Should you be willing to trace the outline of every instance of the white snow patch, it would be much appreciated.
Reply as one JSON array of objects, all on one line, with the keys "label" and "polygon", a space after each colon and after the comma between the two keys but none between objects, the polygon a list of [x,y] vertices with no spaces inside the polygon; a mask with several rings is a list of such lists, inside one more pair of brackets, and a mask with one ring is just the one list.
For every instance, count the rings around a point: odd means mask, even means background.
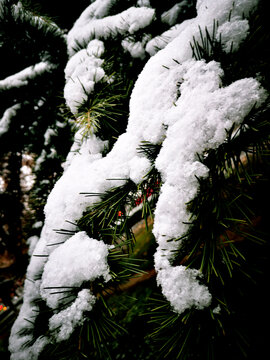
[{"label": "white snow patch", "polygon": [[73,287],[80,287],[84,281],[92,281],[102,276],[105,282],[109,281],[111,277],[109,273],[109,268],[107,262],[108,250],[108,246],[101,241],[96,240],[87,236],[86,232],[78,232],[67,240],[64,244],[60,245],[55,251],[51,253],[47,262],[44,268],[41,286],[41,295],[46,301],[48,306],[53,309],[57,308],[61,302],[63,295],[62,293],[56,293],[58,288],[62,287],[62,290],[67,290]]},{"label": "white snow patch", "polygon": [[28,249],[28,254],[30,257],[33,253],[37,243],[39,239],[40,238],[36,235],[32,235],[34,236],[29,237],[26,242],[29,248]]},{"label": "white snow patch", "polygon": [[77,43],[89,42],[94,36],[97,40],[102,38],[106,39],[117,34],[133,34],[140,29],[145,27],[151,23],[154,17],[155,11],[154,9],[146,7],[132,7],[118,14],[104,17],[109,10],[111,1],[104,1],[107,7],[103,14],[102,18],[97,16],[97,14],[91,10],[100,1],[96,1],[90,5],[76,22],[67,37],[68,43],[68,49],[70,56],[72,56]]},{"label": "white snow patch", "polygon": [[216,314],[217,315],[221,313],[221,308],[219,303],[213,310],[213,314]]},{"label": "white snow patch", "polygon": [[147,158],[143,157],[135,156],[137,157],[133,157],[129,164],[130,168],[130,174],[129,176],[132,181],[137,184],[141,182],[144,178],[145,175],[149,172],[152,167],[152,166],[150,162]]},{"label": "white snow patch", "polygon": [[29,80],[33,79],[37,76],[50,71],[56,66],[52,64],[47,62],[41,61],[41,62],[32,66],[30,66],[19,72],[4,79],[0,81],[0,89],[7,90],[15,87],[16,88],[27,85]]},{"label": "white snow patch", "polygon": [[141,7],[151,7],[150,2],[150,0],[137,0],[137,5]]},{"label": "white snow patch", "polygon": [[37,171],[41,168],[42,163],[46,160],[47,154],[46,150],[44,149],[42,149],[42,151],[38,158],[36,159],[35,163],[34,170]]},{"label": "white snow patch", "polygon": [[146,45],[145,49],[147,53],[151,56],[152,56],[162,49],[169,43],[178,36],[185,28],[186,30],[187,24],[188,22],[193,23],[194,19],[190,19],[180,24],[177,24],[173,26],[172,27],[161,34],[151,39]]},{"label": "white snow patch", "polygon": [[50,144],[51,140],[52,137],[57,135],[57,134],[54,129],[48,128],[45,133],[44,136],[44,145],[46,146]]},{"label": "white snow patch", "polygon": [[144,59],[146,55],[145,54],[145,46],[149,38],[148,36],[145,36],[143,40],[141,41],[134,41],[133,39],[127,38],[122,40],[122,43],[121,43],[124,50],[130,53],[130,55],[134,58],[139,58]]},{"label": "white snow patch", "polygon": [[0,121],[0,137],[7,132],[8,132],[12,119],[12,118],[16,116],[17,110],[19,110],[21,108],[21,104],[16,104],[11,107],[5,110],[3,116]]},{"label": "white snow patch", "polygon": [[54,335],[57,342],[60,342],[68,339],[74,330],[77,326],[82,324],[84,320],[83,315],[85,311],[91,311],[94,304],[95,304],[96,298],[88,289],[82,289],[78,294],[77,298],[72,304],[72,305],[52,316],[49,321],[49,329],[54,332]]},{"label": "white snow patch", "polygon": [[168,269],[164,269],[158,272],[157,279],[157,283],[162,286],[163,294],[170,302],[174,311],[178,313],[182,313],[186,310],[192,307],[199,309],[203,309],[204,307],[208,307],[211,303],[212,297],[208,290],[206,286],[198,283],[198,278],[200,278],[201,274],[198,270],[192,269],[188,269],[184,266],[176,266]]},{"label": "white snow patch", "polygon": [[38,221],[34,223],[32,227],[34,229],[38,229],[42,227],[43,226],[43,222],[42,221]]},{"label": "white snow patch", "polygon": [[66,84],[64,88],[64,96],[67,104],[73,114],[77,114],[77,108],[85,101],[94,89],[94,84],[104,78],[105,74],[104,70],[102,68],[103,60],[99,58],[104,51],[104,46],[102,42],[98,40],[93,40],[88,45],[87,49],[83,49],[78,52],[69,60],[65,69]]},{"label": "white snow patch", "polygon": [[219,26],[216,37],[217,40],[221,39],[223,50],[228,53],[232,50],[233,51],[237,51],[240,45],[247,35],[249,30],[249,25],[248,20],[244,19],[244,20],[237,16],[226,22],[220,26]]},{"label": "white snow patch", "polygon": [[9,350],[11,354],[10,360],[33,360],[37,359],[44,348],[49,342],[49,341],[48,337],[44,336],[42,336],[38,337],[34,344],[30,347],[25,346],[26,343],[30,341],[31,343],[32,337],[28,335],[24,335],[19,338],[16,339],[16,341],[10,341]]}]

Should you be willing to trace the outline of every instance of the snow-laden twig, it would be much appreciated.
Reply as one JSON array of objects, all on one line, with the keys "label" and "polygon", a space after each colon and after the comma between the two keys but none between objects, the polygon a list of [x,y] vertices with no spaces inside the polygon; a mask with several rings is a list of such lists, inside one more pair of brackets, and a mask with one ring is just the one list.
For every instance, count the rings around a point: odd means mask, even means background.
[{"label": "snow-laden twig", "polygon": [[14,88],[18,88],[22,86],[26,86],[30,80],[34,79],[37,76],[41,75],[46,72],[48,72],[54,69],[55,65],[49,63],[44,61],[41,61],[40,63],[30,66],[26,68],[15,74],[11,75],[4,79],[0,81],[0,89],[3,90],[8,90]]}]

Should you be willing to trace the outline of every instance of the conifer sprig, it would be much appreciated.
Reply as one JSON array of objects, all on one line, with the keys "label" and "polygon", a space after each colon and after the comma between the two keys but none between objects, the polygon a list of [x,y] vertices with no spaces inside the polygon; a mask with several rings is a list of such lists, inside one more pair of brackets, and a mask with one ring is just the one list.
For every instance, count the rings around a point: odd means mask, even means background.
[{"label": "conifer sprig", "polygon": [[[125,99],[129,95],[122,91],[124,87],[122,82],[113,82],[114,75],[113,74],[109,77],[95,84],[95,92],[89,95],[85,90],[85,92],[87,99],[84,103],[80,105],[78,114],[77,114],[75,122],[76,126],[83,129],[82,134],[84,139],[85,138],[94,133],[98,136],[105,139],[105,137],[109,138],[109,134],[116,136],[121,132],[119,128],[119,120],[126,117],[127,113],[124,105]],[[126,121],[126,119],[122,119],[122,123]],[[109,80],[110,77],[112,81]]]}]

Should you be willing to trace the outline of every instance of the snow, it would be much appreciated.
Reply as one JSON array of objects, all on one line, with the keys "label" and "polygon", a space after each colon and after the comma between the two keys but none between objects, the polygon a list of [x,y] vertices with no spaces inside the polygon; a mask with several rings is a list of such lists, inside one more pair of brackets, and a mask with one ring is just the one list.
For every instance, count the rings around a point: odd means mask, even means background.
[{"label": "snow", "polygon": [[23,165],[20,170],[21,174],[20,175],[20,184],[23,191],[29,191],[33,186],[35,182],[35,176],[32,172],[32,170],[31,166],[25,165]]},{"label": "snow", "polygon": [[43,222],[42,221],[38,221],[34,223],[32,227],[34,229],[38,229],[42,227],[43,226]]},{"label": "snow", "polygon": [[[203,309],[204,307],[208,307],[211,303],[211,296],[206,286],[204,285],[198,284],[197,278],[201,278],[201,274],[198,270],[192,269],[188,269],[184,266],[179,265],[181,266],[171,267],[168,269],[164,269],[158,272],[157,279],[157,283],[161,285],[165,296],[170,302],[175,312],[181,313],[191,307],[195,307],[197,309]],[[165,280],[170,279],[170,282]]]},{"label": "snow", "polygon": [[[38,306],[31,302],[39,298],[38,293],[39,282],[37,280],[35,283],[26,279],[24,287],[24,298],[28,300],[22,304],[19,315],[13,325],[9,343],[9,350],[11,353],[11,360],[15,359],[18,360],[24,360],[26,359],[33,360],[37,359],[40,353],[49,341],[49,340],[45,335],[38,337],[33,343],[33,336],[30,331],[34,329],[34,321],[36,317],[39,310]],[[28,330],[29,334],[27,335],[20,335],[16,333],[20,329]],[[32,342],[32,346],[26,346],[26,342]],[[29,307],[29,301],[32,304]],[[30,321],[24,320],[26,319]]]},{"label": "snow", "polygon": [[175,38],[186,28],[187,22],[193,23],[193,22],[192,18],[191,20],[187,20],[181,24],[177,24],[173,26],[168,30],[167,30],[160,35],[157,36],[151,39],[146,45],[145,49],[147,53],[151,56],[152,56],[162,49],[170,42]]},{"label": "snow", "polygon": [[137,3],[138,6],[143,7],[151,7],[150,2],[150,0],[138,0]]},{"label": "snow", "polygon": [[221,25],[218,29],[217,35],[216,36],[217,40],[222,39],[223,49],[227,53],[231,51],[237,51],[240,45],[245,38],[247,34],[249,29],[249,25],[247,20],[246,19],[242,19],[238,16],[237,16],[232,19],[228,21]]},{"label": "snow", "polygon": [[146,55],[145,52],[145,46],[147,42],[148,38],[147,36],[141,41],[134,41],[133,39],[127,38],[122,40],[122,46],[125,51],[128,51],[133,58],[139,58],[144,59]]},{"label": "snow", "polygon": [[82,144],[78,153],[72,153],[72,159],[70,165],[66,167],[65,171],[63,175],[56,184],[49,196],[45,208],[46,223],[42,231],[44,237],[49,244],[56,243],[65,239],[65,236],[58,235],[56,241],[54,229],[62,229],[74,230],[74,226],[71,224],[66,222],[66,220],[73,221],[79,219],[88,202],[86,198],[79,193],[84,192],[91,191],[91,187],[89,187],[89,179],[94,180],[97,175],[102,171],[102,167],[94,169],[92,165],[101,159],[101,153],[104,148],[104,142],[99,139],[94,135],[93,135]]},{"label": "snow", "polygon": [[[70,59],[65,69],[66,83],[64,90],[64,95],[67,104],[73,114],[77,116],[77,110],[93,91],[95,83],[101,80],[105,77],[105,73],[102,68],[103,60],[100,58],[104,51],[104,45],[102,41],[97,39],[107,39],[118,34],[127,35],[131,35],[150,24],[154,17],[154,9],[146,7],[132,7],[116,15],[110,16],[106,16],[114,2],[115,1],[99,0],[92,3],[81,15],[68,34],[67,38],[67,42]],[[145,55],[144,47],[148,38],[135,42],[127,37],[122,42],[123,48],[130,53],[132,57],[144,59]],[[82,44],[88,42],[88,47],[75,53],[76,44]],[[94,36],[96,38],[91,41]]]},{"label": "snow", "polygon": [[50,331],[55,332],[54,335],[57,342],[63,341],[68,339],[72,333],[75,327],[82,324],[84,319],[83,318],[83,314],[87,311],[91,311],[94,304],[95,304],[96,298],[88,289],[84,289],[79,292],[77,297],[75,301],[67,308],[52,316],[49,321],[49,327]]},{"label": "snow", "polygon": [[44,141],[45,139],[44,144],[45,146],[49,145],[51,141],[51,137],[55,136],[57,135],[55,131],[56,130],[54,130],[50,128],[48,128],[45,133],[44,136]]},{"label": "snow", "polygon": [[[193,198],[198,190],[198,185],[196,177],[207,177],[208,169],[199,162],[196,154],[218,146],[226,139],[226,131],[232,126],[233,122],[240,123],[256,102],[258,107],[265,99],[265,94],[260,85],[255,79],[243,79],[236,82],[226,88],[222,88],[221,79],[223,72],[219,64],[213,61],[207,64],[203,61],[190,60],[191,54],[190,42],[195,38],[199,41],[200,37],[199,24],[202,29],[206,27],[211,31],[214,19],[222,26],[227,20],[233,5],[232,1],[224,1],[217,4],[207,1],[197,4],[198,14],[197,18],[184,22],[178,36],[163,50],[149,60],[137,81],[130,100],[130,116],[126,134],[120,137],[108,157],[115,163],[114,153],[118,158],[118,166],[112,166],[116,177],[131,177],[136,182],[143,178],[142,168],[138,166],[138,176],[131,171],[132,164],[136,164],[136,158],[132,152],[133,146],[143,140],[153,143],[160,143],[166,137],[155,165],[162,175],[163,184],[155,213],[154,234],[159,245],[155,258],[156,267],[158,271],[171,269],[170,262],[173,252],[180,246],[179,242],[167,242],[167,240],[181,236],[187,231],[187,225],[182,223],[189,220],[190,215],[186,209],[185,204]],[[232,19],[236,19],[244,11],[249,12],[256,2],[244,1],[235,6],[231,13]],[[241,36],[236,36],[240,26],[231,26],[231,34],[237,47],[247,34],[248,28],[241,26]],[[192,298],[188,297],[185,306],[174,304],[173,308],[181,312],[181,309],[193,306]],[[163,292],[166,297],[166,286],[161,277],[159,281]],[[166,277],[166,284],[173,285],[174,278]],[[128,143],[131,150],[122,155]],[[178,83],[180,83],[180,97],[178,98]],[[145,165],[145,174],[149,168]],[[207,303],[209,304],[210,295],[209,293]],[[167,124],[167,132],[163,126]],[[197,285],[201,290],[201,286],[197,281]],[[193,278],[192,285],[196,284]],[[120,157],[122,166],[119,164]],[[179,298],[180,304],[183,299]],[[225,47],[227,41],[225,36]],[[224,26],[220,31],[224,31]]]},{"label": "snow", "polygon": [[33,253],[36,245],[39,239],[40,238],[36,235],[32,235],[34,236],[29,237],[26,242],[29,247],[28,250],[28,254],[30,257]]},{"label": "snow", "polygon": [[[83,232],[72,235],[55,233],[57,229],[76,230],[75,223],[87,207],[99,200],[99,196],[85,197],[82,193],[102,193],[113,187],[123,185],[129,179],[138,184],[144,179],[151,167],[150,161],[136,151],[143,140],[156,144],[163,143],[155,164],[162,177],[162,186],[156,207],[153,232],[157,242],[157,250],[155,254],[155,267],[157,271],[157,280],[163,294],[170,302],[174,311],[180,313],[190,308],[203,309],[211,304],[212,297],[199,270],[171,265],[175,250],[181,249],[181,241],[169,241],[180,237],[186,233],[191,215],[186,207],[186,203],[195,197],[199,189],[197,178],[208,177],[208,168],[200,163],[197,155],[216,148],[226,140],[226,131],[234,124],[240,124],[255,104],[258,108],[266,98],[266,94],[256,79],[250,78],[241,79],[226,87],[222,86],[221,78],[223,74],[220,64],[214,61],[207,63],[203,60],[197,61],[193,59],[190,44],[194,38],[200,42],[199,26],[212,32],[214,18],[218,23],[220,32],[224,38],[224,49],[228,48],[232,36],[235,50],[248,34],[248,27],[239,17],[253,9],[258,2],[254,0],[224,0],[217,2],[210,0],[198,0],[197,5],[197,17],[183,22],[177,36],[163,49],[157,52],[146,64],[135,84],[130,101],[130,114],[126,132],[120,136],[106,158],[101,155],[106,143],[92,134],[83,141],[80,130],[76,134],[74,144],[65,164],[65,170],[49,196],[45,209],[45,223],[28,268],[24,300],[21,312],[13,327],[10,340],[13,360],[19,359],[22,340],[17,332],[25,327],[30,326],[25,319],[27,314],[34,323],[33,301],[43,298],[54,310],[62,301],[59,294],[53,294],[49,287],[64,286],[82,286],[84,282],[103,276],[105,282],[109,280],[109,271],[107,263],[108,247],[101,241],[93,239]],[[146,7],[131,8],[117,15],[107,16],[113,1],[97,0],[85,10],[68,35],[69,54],[74,54],[73,48],[76,41],[90,42],[95,28],[95,37],[106,37],[107,25],[110,25],[111,35],[116,29],[122,34],[145,27],[153,18],[154,10]],[[91,310],[95,300],[90,291],[85,289],[80,291],[69,307],[53,315],[49,320],[50,329],[55,332],[57,341],[67,339],[75,327],[83,321],[83,312]],[[70,60],[66,70],[67,83],[72,79],[76,82],[76,78],[85,82],[91,92],[97,79],[93,75],[97,69],[101,69],[102,63],[98,58],[102,52],[101,42],[98,57],[80,50]],[[70,86],[65,94],[73,112],[77,109],[74,99],[79,102],[85,99]],[[32,355],[36,345],[35,341],[29,350]],[[91,70],[83,64],[90,59]],[[230,13],[232,25],[227,24]],[[59,324],[63,324],[59,331],[56,330]],[[124,26],[120,19],[127,20]]]},{"label": "snow", "polygon": [[22,107],[21,106],[20,104],[16,104],[11,107],[5,110],[3,116],[0,121],[0,137],[6,133],[9,129],[9,127],[13,117],[16,115],[17,111],[18,110]]},{"label": "snow", "polygon": [[[158,201],[156,206],[153,232],[159,245],[155,257],[155,267],[161,271],[168,269],[168,274],[176,268],[169,265],[174,256],[173,251],[179,249],[182,241],[168,242],[168,240],[178,238],[185,234],[189,227],[184,222],[190,222],[190,215],[186,208],[186,203],[193,199],[199,189],[199,184],[196,179],[206,177],[208,169],[198,161],[197,154],[203,154],[203,151],[216,148],[225,141],[227,135],[226,130],[230,129],[233,124],[239,124],[255,104],[259,104],[266,99],[265,93],[256,80],[251,78],[239,80],[225,88],[219,88],[218,79],[220,72],[217,63],[213,62],[206,64],[202,61],[198,62],[189,62],[190,67],[183,77],[183,82],[180,87],[181,95],[173,108],[168,112],[167,121],[168,126],[167,135],[155,164],[162,176],[163,183]],[[192,297],[186,297],[187,304],[183,305],[183,299],[180,292],[178,297],[172,303],[173,308],[179,313],[188,307],[193,305]],[[175,278],[167,276],[159,278],[163,293],[167,297],[169,287],[175,288]],[[211,84],[211,73],[216,66],[213,78]],[[189,99],[193,99],[192,106],[190,106]],[[200,68],[201,73],[195,76]],[[181,115],[181,121],[177,121]],[[167,300],[171,299],[171,293]],[[198,288],[202,287],[198,283]]]},{"label": "snow", "polygon": [[[70,294],[70,289],[79,288],[85,283],[103,277],[104,282],[108,282],[111,278],[107,261],[108,252],[111,246],[106,245],[102,242],[88,237],[85,232],[78,232],[52,253],[44,268],[41,285],[41,296],[46,300],[47,304],[50,308],[55,309],[64,304],[70,302],[74,296]],[[52,316],[49,321],[49,328],[54,334],[56,341],[60,341],[68,339],[75,327],[83,322],[83,313],[86,311],[91,311],[96,299],[89,289],[83,289],[79,291],[75,300],[70,306]]]},{"label": "snow", "polygon": [[5,182],[2,176],[0,176],[0,192],[3,192],[5,189]]},{"label": "snow", "polygon": [[[44,268],[41,285],[41,295],[46,301],[48,306],[53,309],[57,308],[61,304],[63,295],[62,293],[57,294],[57,288],[61,287],[65,288],[80,287],[84,282],[93,281],[97,278],[102,277],[105,282],[109,281],[111,277],[109,273],[109,268],[107,263],[108,249],[108,245],[106,245],[102,242],[88,237],[85,232],[78,232],[67,240],[62,246],[57,248],[50,256]],[[55,275],[57,272],[57,278]]]},{"label": "snow", "polygon": [[64,90],[64,95],[67,105],[73,114],[77,114],[77,108],[85,101],[94,89],[94,83],[104,79],[105,73],[101,66],[104,61],[99,58],[104,51],[104,46],[102,42],[96,39],[89,42],[87,49],[82,49],[72,57],[67,64],[65,70],[66,84]]},{"label": "snow", "polygon": [[34,170],[37,171],[41,168],[42,163],[46,160],[47,154],[46,150],[44,149],[42,149],[41,153],[37,159],[36,158]]},{"label": "snow", "polygon": [[217,315],[221,313],[221,308],[219,304],[213,309],[213,314],[216,314]]},{"label": "snow", "polygon": [[[33,338],[29,335],[19,337],[18,343],[12,345],[11,344],[9,348],[12,353],[16,351],[16,360],[34,360],[38,358],[41,352],[48,343],[48,339],[46,336],[40,337],[36,340],[32,347],[26,347],[23,345],[29,341],[30,343],[32,339]],[[15,358],[13,357],[15,356],[11,355],[11,359]],[[20,349],[19,351],[17,350]]]},{"label": "snow", "polygon": [[[131,7],[118,14],[104,17],[110,11],[110,6],[115,1],[99,0],[93,3],[84,11],[79,19],[75,23],[68,35],[68,50],[71,57],[74,53],[74,49],[76,48],[76,44],[81,43],[87,43],[94,37],[98,39],[102,38],[106,39],[119,33],[122,34],[133,34],[140,29],[144,28],[152,22],[154,15],[154,9],[146,7]],[[96,9],[101,2],[104,7],[101,13],[96,11]]]},{"label": "snow", "polygon": [[[97,39],[105,39],[118,34],[133,34],[140,29],[150,24],[154,16],[154,10],[146,7],[142,7],[138,8],[132,7],[116,15],[104,17],[114,1],[102,1],[100,0],[93,3],[83,12],[81,16],[75,23],[73,27],[67,36],[69,53],[71,57],[65,69],[66,83],[64,90],[64,95],[66,102],[72,113],[76,115],[78,107],[87,100],[88,96],[93,92],[95,83],[101,80],[105,77],[105,73],[102,68],[103,60],[100,58],[104,51],[104,46],[103,42]],[[125,50],[130,52],[133,57],[145,58],[144,46],[146,39],[141,42],[134,42],[127,38],[122,40],[122,45]],[[74,54],[74,49],[78,43],[84,43],[88,42],[87,48],[81,50]],[[101,8],[97,7],[100,3]],[[97,37],[91,41],[94,36]]]},{"label": "snow", "polygon": [[144,176],[151,170],[152,166],[149,160],[148,159],[144,157],[136,156],[137,157],[133,157],[129,164],[130,170],[129,178],[135,183],[137,184],[144,180]]},{"label": "snow", "polygon": [[3,90],[8,90],[15,87],[17,88],[23,86],[27,85],[29,80],[33,79],[37,76],[43,74],[44,72],[48,72],[52,70],[54,66],[53,64],[43,61],[40,62],[40,63],[30,66],[13,75],[9,76],[6,78],[0,81],[0,89]]}]

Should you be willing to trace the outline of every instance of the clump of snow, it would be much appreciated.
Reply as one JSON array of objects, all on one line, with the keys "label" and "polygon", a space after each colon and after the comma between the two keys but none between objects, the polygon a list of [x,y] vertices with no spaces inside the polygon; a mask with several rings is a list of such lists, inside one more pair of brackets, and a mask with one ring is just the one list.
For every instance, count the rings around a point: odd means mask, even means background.
[{"label": "clump of snow", "polygon": [[9,129],[9,127],[13,117],[16,115],[18,109],[19,110],[21,108],[21,104],[16,104],[11,107],[5,110],[3,116],[0,121],[0,137],[6,133]]},{"label": "clump of snow", "polygon": [[[66,164],[65,170],[63,176],[58,180],[49,196],[44,210],[46,218],[45,226],[43,229],[43,236],[49,244],[62,242],[62,236],[58,235],[56,240],[54,229],[61,229],[61,228],[74,231],[75,226],[70,223],[66,222],[66,220],[73,221],[79,219],[81,215],[88,203],[87,198],[79,194],[82,192],[92,191],[89,185],[90,178],[94,181],[93,188],[94,192],[97,181],[95,182],[94,180],[96,176],[103,177],[103,167],[92,169],[94,163],[98,163],[98,160],[102,158],[102,152],[106,143],[99,139],[93,134],[82,143],[78,152],[72,154],[69,159],[71,159],[70,165]],[[56,248],[51,246],[50,252]],[[63,236],[63,240],[68,237]]]},{"label": "clump of snow", "polygon": [[49,321],[49,329],[54,333],[55,339],[58,342],[68,339],[74,330],[75,327],[82,324],[84,320],[83,315],[85,311],[91,311],[94,304],[95,304],[96,298],[95,296],[91,294],[91,291],[87,289],[82,289],[78,294],[77,298],[72,304],[72,305],[52,316]]},{"label": "clump of snow", "polygon": [[37,159],[36,159],[35,163],[34,170],[37,171],[39,170],[42,164],[46,159],[47,155],[47,153],[45,149],[42,149],[41,153]]},{"label": "clump of snow", "polygon": [[98,40],[93,40],[88,45],[87,49],[83,49],[76,53],[69,61],[65,69],[66,84],[64,88],[64,95],[67,104],[73,114],[77,114],[77,109],[83,102],[87,100],[88,96],[94,89],[95,83],[101,80],[106,75],[102,68],[103,60],[99,58],[104,51],[104,46],[102,42]]},{"label": "clump of snow", "polygon": [[67,37],[68,47],[68,51],[71,57],[76,51],[77,43],[83,40],[87,41],[82,34],[85,30],[86,27],[88,27],[90,22],[94,19],[100,19],[108,15],[110,11],[111,6],[115,3],[115,0],[96,0],[91,3],[82,13],[73,26],[73,27],[69,32]]},{"label": "clump of snow", "polygon": [[[79,74],[83,74],[83,73],[88,71],[89,70],[91,70],[91,65],[88,70],[88,65],[87,61],[94,60],[94,67],[98,67],[95,65],[101,65],[103,61],[99,59],[102,55],[104,51],[104,45],[102,41],[95,39],[91,41],[90,41],[86,49],[83,49],[79,51],[70,58],[66,66],[65,71],[65,76],[66,80],[70,79],[71,77],[75,75],[77,70]],[[79,65],[80,69],[78,70],[76,69]],[[87,62],[84,64],[85,60]],[[92,65],[92,63],[88,64]],[[93,57],[94,59],[91,58]]]},{"label": "clump of snow", "polygon": [[139,58],[144,59],[146,55],[145,52],[145,46],[148,40],[149,40],[149,36],[146,35],[142,40],[143,41],[134,41],[134,40],[130,38],[126,38],[122,40],[122,46],[125,51],[128,51],[133,58]]},{"label": "clump of snow", "polygon": [[23,191],[29,191],[33,186],[35,182],[35,176],[32,172],[32,170],[31,166],[25,165],[23,165],[20,170],[21,171],[20,176],[20,184]]},{"label": "clump of snow", "polygon": [[150,2],[150,0],[137,0],[137,5],[141,7],[151,7]]},{"label": "clump of snow", "polygon": [[216,314],[217,315],[221,313],[221,308],[219,304],[213,309],[213,314]]},{"label": "clump of snow", "polygon": [[29,248],[28,249],[28,254],[30,257],[33,253],[36,245],[39,239],[40,238],[36,235],[32,235],[34,236],[29,237],[26,242]]},{"label": "clump of snow", "polygon": [[0,89],[7,90],[15,87],[16,88],[27,85],[29,80],[33,79],[37,76],[50,71],[54,68],[54,65],[50,63],[43,61],[41,61],[41,62],[32,66],[30,66],[19,72],[4,79],[0,81]]},{"label": "clump of snow", "polygon": [[9,352],[10,350],[11,354],[10,360],[33,360],[37,359],[44,348],[49,342],[48,338],[45,336],[40,336],[31,347],[26,347],[25,344],[32,341],[32,336],[28,335],[25,335],[20,337],[15,341],[10,341]]},{"label": "clump of snow", "polygon": [[5,189],[5,182],[2,176],[0,176],[0,192],[3,192]]},{"label": "clump of snow", "polygon": [[67,240],[64,244],[52,252],[44,268],[41,285],[41,295],[46,301],[48,306],[53,309],[57,308],[62,301],[63,295],[61,292],[57,294],[57,289],[61,287],[65,290],[75,287],[80,287],[85,281],[92,281],[102,276],[105,282],[109,281],[111,277],[109,273],[109,268],[107,262],[108,250],[108,246],[102,242],[88,237],[85,232],[78,232]]},{"label": "clump of snow", "polygon": [[[223,0],[222,3],[209,0],[198,0],[196,6],[198,14],[196,18],[190,19],[171,27],[170,29],[150,40],[146,46],[146,51],[152,56],[161,49],[162,49],[176,37],[180,40],[189,38],[189,42],[175,43],[175,45],[181,54],[186,53],[187,57],[191,57],[190,50],[190,44],[195,40],[201,43],[199,25],[203,32],[206,27],[208,31],[211,34],[213,30],[213,25],[214,21],[219,24],[217,31],[217,39],[219,39],[219,35],[221,34],[222,43],[224,47],[224,51],[229,52],[231,47],[231,43],[233,42],[233,49],[237,50],[242,42],[247,36],[249,28],[248,21],[243,19],[243,14],[247,15],[258,5],[258,0],[244,0],[233,2],[230,0]],[[180,53],[178,57],[182,57]]]},{"label": "clump of snow", "polygon": [[218,27],[217,36],[216,34],[217,41],[221,38],[223,50],[228,53],[231,51],[237,51],[240,45],[247,35],[249,30],[249,25],[248,20],[244,19],[241,19],[241,18],[237,16],[226,22],[225,23]]},{"label": "clump of snow", "polygon": [[52,137],[57,135],[55,131],[56,130],[54,130],[50,128],[48,128],[45,133],[44,136],[44,145],[46,146],[50,144],[51,140]]},{"label": "clump of snow", "polygon": [[119,33],[123,35],[133,34],[137,31],[147,26],[152,22],[155,13],[154,9],[146,7],[132,7],[118,14],[104,17],[109,10],[112,1],[104,1],[106,4],[106,10],[99,18],[93,10],[101,0],[93,3],[84,11],[79,19],[75,23],[68,35],[68,49],[70,56],[74,54],[74,50],[77,43],[82,43],[89,42],[94,37],[97,39],[106,39]]},{"label": "clump of snow", "polygon": [[[82,14],[68,34],[67,41],[68,47],[71,57],[65,69],[66,83],[64,90],[64,95],[66,102],[72,113],[76,115],[78,107],[86,100],[91,92],[93,92],[95,83],[106,77],[102,68],[103,60],[100,58],[104,51],[104,46],[103,42],[97,39],[106,39],[111,36],[116,36],[117,34],[128,35],[133,34],[140,29],[145,27],[152,22],[154,15],[154,10],[147,7],[142,7],[138,8],[132,7],[119,14],[111,16],[106,16],[113,2],[105,0],[103,1],[99,0],[91,4]],[[126,37],[122,42],[123,48],[130,53],[133,58],[145,58],[145,53],[144,47],[147,41],[147,37],[140,41],[135,42]],[[78,43],[84,43],[88,42],[87,48],[81,50],[74,54],[74,49]],[[100,5],[103,10],[98,11]],[[96,38],[91,41],[94,36]]]},{"label": "clump of snow", "polygon": [[184,266],[178,266],[172,267],[159,271],[157,277],[157,283],[162,286],[163,293],[170,302],[175,312],[182,313],[191,307],[194,307],[198,309],[203,309],[204,307],[208,307],[211,303],[212,297],[208,290],[206,286],[198,283],[198,278],[200,278],[201,274],[198,270],[194,269],[188,269]]},{"label": "clump of snow", "polygon": [[[181,246],[181,241],[173,242],[168,242],[168,240],[181,237],[189,229],[185,223],[190,222],[190,215],[186,207],[186,203],[193,199],[200,185],[196,179],[206,177],[208,169],[198,161],[197,154],[203,154],[203,151],[216,148],[225,141],[227,135],[226,130],[230,129],[233,124],[239,124],[255,104],[261,104],[266,98],[266,94],[255,79],[242,79],[224,88],[219,88],[219,77],[221,73],[218,63],[212,62],[207,64],[203,61],[188,61],[182,65],[187,67],[187,71],[183,78],[183,82],[180,88],[181,95],[173,107],[167,113],[166,122],[168,126],[167,135],[155,164],[162,176],[164,183],[161,188],[161,192],[156,206],[153,232],[159,245],[155,257],[155,267],[161,271],[167,269],[172,271],[176,268],[170,265],[170,261],[174,258],[174,251]],[[162,287],[163,294],[167,297],[167,289],[171,286],[175,289],[174,279],[169,277],[162,277],[158,280]],[[174,310],[179,311],[182,307],[181,291],[177,296],[180,306],[176,302],[172,303]],[[189,306],[194,305],[190,296]],[[190,99],[193,99],[193,106],[190,106]],[[195,290],[195,279],[192,284]],[[201,285],[197,284],[200,290]]]},{"label": "clump of snow", "polygon": [[[9,350],[11,354],[10,360],[23,360],[27,359],[34,360],[38,358],[40,353],[47,344],[48,344],[49,340],[47,336],[39,336],[33,343],[33,335],[31,334],[31,330],[34,331],[34,322],[36,317],[39,310],[38,306],[32,301],[40,299],[39,294],[39,281],[29,281],[27,277],[24,286],[24,302],[21,307],[19,315],[15,321],[12,328],[9,343]],[[22,329],[27,330],[28,334],[22,335],[18,333]],[[27,342],[31,342],[31,346],[26,346]],[[31,303],[31,306],[28,305]]]},{"label": "clump of snow", "polygon": [[38,221],[34,223],[32,227],[34,229],[38,229],[42,227],[43,226],[43,222],[42,221]]}]

